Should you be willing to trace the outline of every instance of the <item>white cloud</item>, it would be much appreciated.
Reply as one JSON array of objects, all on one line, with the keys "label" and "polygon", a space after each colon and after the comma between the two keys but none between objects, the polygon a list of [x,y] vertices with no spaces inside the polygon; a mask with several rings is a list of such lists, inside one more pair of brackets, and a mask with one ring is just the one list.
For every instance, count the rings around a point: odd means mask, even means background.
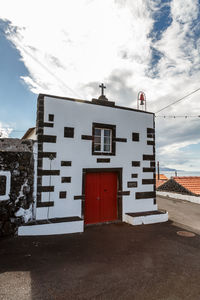
[{"label": "white cloud", "polygon": [[[11,1],[4,1],[4,9],[1,10],[0,15],[5,18],[11,21],[13,25],[18,27],[17,31],[8,33],[8,35],[22,55],[22,58],[30,73],[32,81],[31,86],[34,86],[34,92],[52,89],[51,90],[57,93],[69,93],[71,92],[51,76],[37,61],[44,65],[58,77],[65,81],[66,85],[72,87],[75,91],[79,87],[83,86],[89,82],[96,81],[101,81],[106,78],[112,73],[114,69],[126,69],[131,70],[136,77],[144,74],[146,66],[149,62],[151,58],[149,33],[153,25],[153,21],[147,8],[143,1],[126,1],[125,5],[117,3],[113,0],[105,2],[97,0],[91,1],[82,0],[76,1],[47,1],[32,1],[18,1],[18,4],[10,11]],[[62,69],[55,62],[55,58],[62,64]],[[91,97],[91,95],[86,95],[82,89],[79,93],[84,94],[83,96]],[[19,9],[19,2],[23,10]],[[128,57],[123,60],[123,55]],[[44,86],[44,82],[49,87]],[[134,81],[129,83],[133,85]],[[53,56],[54,60],[50,59]]]},{"label": "white cloud", "polygon": [[199,11],[198,1],[194,0],[194,1],[189,0],[183,1],[179,0],[175,0],[171,2],[171,11],[172,23],[162,35],[162,39],[155,43],[154,47],[161,52],[163,56],[158,66],[160,76],[164,76],[168,79],[173,78],[180,75],[181,79],[185,79],[186,76],[190,77],[189,74],[195,67],[197,64],[199,67],[200,59],[199,52],[196,48],[194,44],[196,40],[192,28],[193,23],[196,19]]},{"label": "white cloud", "polygon": [[[163,4],[162,1],[146,0],[110,0],[106,1],[96,0],[72,0],[66,1],[42,0],[19,1],[3,0],[1,4],[0,19],[9,20],[16,30],[11,30],[7,32],[8,37],[20,52],[23,61],[31,76],[21,77],[34,93],[42,92],[60,95],[78,97],[90,99],[98,95],[98,83],[102,81],[109,84],[106,91],[108,97],[123,105],[136,106],[136,95],[141,89],[146,92],[148,102],[147,107],[152,111],[156,111],[199,87],[200,68],[200,39],[195,34],[194,23],[198,15],[199,9],[197,0],[173,0]],[[184,119],[162,121],[158,119],[157,123],[157,133],[158,157],[167,164],[175,161],[185,145],[199,143],[199,135],[196,123]],[[150,37],[154,24],[154,13],[158,12],[159,8],[170,4],[172,22],[162,34],[160,40],[156,41]],[[196,115],[200,110],[199,93],[162,112],[166,114],[191,114]],[[156,66],[152,66],[152,47],[160,52],[162,57]],[[151,67],[157,71],[156,76],[152,77]],[[189,167],[189,163],[185,162],[185,168]],[[182,132],[176,128],[183,128]],[[96,84],[96,93],[94,88]]]},{"label": "white cloud", "polygon": [[174,20],[181,23],[189,23],[196,19],[198,16],[198,4],[199,6],[198,0],[192,0],[194,1],[189,0],[185,0],[183,1],[172,1],[171,8],[171,10]]},{"label": "white cloud", "polygon": [[0,123],[0,138],[8,138],[11,133],[13,129],[13,128],[8,127],[4,124]]}]

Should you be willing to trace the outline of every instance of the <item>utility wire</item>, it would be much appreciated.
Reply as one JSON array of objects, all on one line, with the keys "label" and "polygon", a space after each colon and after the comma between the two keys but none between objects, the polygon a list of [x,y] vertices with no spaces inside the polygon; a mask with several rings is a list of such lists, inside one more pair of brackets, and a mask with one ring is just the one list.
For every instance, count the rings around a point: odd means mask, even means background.
[{"label": "utility wire", "polygon": [[160,116],[154,116],[157,118],[186,118],[184,119],[191,118],[200,118],[200,115],[194,116],[182,115],[184,116],[170,115],[164,115]]},{"label": "utility wire", "polygon": [[[184,118],[186,119],[191,118],[200,118],[200,115],[181,115],[183,116],[179,115],[180,116],[176,115],[162,115],[158,116],[154,116],[157,118],[163,118],[165,119],[170,118],[174,119],[179,118]],[[12,130],[10,134],[12,134],[14,132],[24,132],[28,129],[23,129],[25,130]],[[1,127],[0,130],[3,129],[10,129],[10,127]]]},{"label": "utility wire", "polygon": [[[154,116],[157,118],[173,118],[171,119],[180,118],[186,118],[184,119],[191,118],[200,118],[200,115],[181,115],[183,116],[179,115],[162,115],[158,116]],[[12,134],[14,132],[24,132],[28,129],[23,129],[25,130],[12,130],[11,133]],[[0,131],[6,129],[12,129],[11,127],[0,127]]]},{"label": "utility wire", "polygon": [[13,131],[11,132],[23,132],[27,130],[28,129],[20,130],[12,130],[12,128],[10,127],[0,127],[0,130],[4,130],[9,129]]},{"label": "utility wire", "polygon": [[[11,133],[14,132],[24,132],[28,129],[22,131],[20,130],[21,131],[16,130],[12,130]],[[1,131],[1,127],[0,129]]]},{"label": "utility wire", "polygon": [[[15,40],[15,44],[23,51],[29,56],[36,62],[47,72],[53,77],[66,88],[72,92],[74,94],[80,98],[81,98],[81,96],[71,88],[70,87],[66,85],[66,83],[52,72],[42,63],[30,53],[26,50],[24,46],[21,46],[19,42]],[[6,36],[5,32],[0,28],[0,31],[4,34],[2,35]],[[14,43],[13,41],[12,43]],[[64,92],[66,92],[65,90]]]},{"label": "utility wire", "polygon": [[193,94],[200,90],[200,88],[199,88],[194,91],[179,99],[175,101],[163,108],[156,112],[157,113],[158,113],[171,106],[179,102]]}]

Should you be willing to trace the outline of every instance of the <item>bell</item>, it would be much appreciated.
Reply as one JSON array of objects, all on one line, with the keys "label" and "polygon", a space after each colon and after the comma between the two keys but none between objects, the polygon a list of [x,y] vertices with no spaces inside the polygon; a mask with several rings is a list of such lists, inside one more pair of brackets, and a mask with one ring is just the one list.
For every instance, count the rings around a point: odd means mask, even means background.
[{"label": "bell", "polygon": [[145,102],[144,96],[144,95],[145,94],[141,93],[139,98],[140,102],[140,105],[144,105],[144,100]]}]

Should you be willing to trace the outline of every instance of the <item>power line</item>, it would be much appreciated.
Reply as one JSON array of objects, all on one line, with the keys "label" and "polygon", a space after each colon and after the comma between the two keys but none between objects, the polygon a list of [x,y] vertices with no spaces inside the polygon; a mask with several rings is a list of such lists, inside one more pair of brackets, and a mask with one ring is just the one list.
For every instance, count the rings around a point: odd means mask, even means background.
[{"label": "power line", "polygon": [[158,113],[171,106],[181,101],[191,95],[195,93],[200,90],[200,88],[199,88],[194,91],[179,99],[175,101],[163,108],[156,112],[157,113]]},{"label": "power line", "polygon": [[[66,88],[69,90],[74,94],[80,98],[83,98],[80,95],[71,88],[68,86],[67,86],[65,82],[53,73],[42,63],[30,53],[23,47],[25,46],[21,46],[20,43],[15,40],[15,44],[23,51],[29,56],[43,68],[47,72],[53,77]],[[4,34],[2,35],[6,35],[4,31],[0,28],[0,31]]]},{"label": "power line", "polygon": [[[165,118],[163,119],[167,118],[165,119],[170,118],[174,119],[177,118],[186,118],[184,119],[191,118],[200,118],[200,115],[161,115],[159,116],[154,116],[157,118]],[[10,127],[0,127],[0,130],[12,129],[11,133],[16,132],[24,132],[28,129],[20,130],[12,130],[13,129]]]},{"label": "power line", "polygon": [[161,116],[154,116],[157,118],[175,118],[173,119],[178,118],[186,118],[184,119],[191,118],[200,118],[200,115],[192,116],[191,114],[190,116],[188,115],[176,116],[178,115],[163,115]]},{"label": "power line", "polygon": [[25,132],[27,130],[20,131],[16,130],[12,130],[11,133],[14,132]]},{"label": "power line", "polygon": [[12,130],[12,132],[23,132],[27,130],[28,129],[20,130],[22,129],[19,130],[15,129],[17,130],[10,128],[12,127],[0,127],[0,130]]}]

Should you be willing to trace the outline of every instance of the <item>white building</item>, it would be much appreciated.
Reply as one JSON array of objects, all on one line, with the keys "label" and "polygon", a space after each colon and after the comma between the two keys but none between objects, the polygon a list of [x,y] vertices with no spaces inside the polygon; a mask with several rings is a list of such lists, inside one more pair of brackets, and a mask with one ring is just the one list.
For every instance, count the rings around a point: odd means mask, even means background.
[{"label": "white building", "polygon": [[167,221],[169,214],[157,211],[155,188],[155,141],[154,114],[126,107],[117,106],[114,102],[107,100],[103,93],[100,97],[91,101],[86,101],[48,95],[40,94],[38,98],[37,123],[38,147],[37,186],[37,201],[35,209],[35,222],[19,228],[19,235],[32,235],[55,234],[82,232],[87,224],[120,221],[124,221],[134,225],[161,222]]}]

